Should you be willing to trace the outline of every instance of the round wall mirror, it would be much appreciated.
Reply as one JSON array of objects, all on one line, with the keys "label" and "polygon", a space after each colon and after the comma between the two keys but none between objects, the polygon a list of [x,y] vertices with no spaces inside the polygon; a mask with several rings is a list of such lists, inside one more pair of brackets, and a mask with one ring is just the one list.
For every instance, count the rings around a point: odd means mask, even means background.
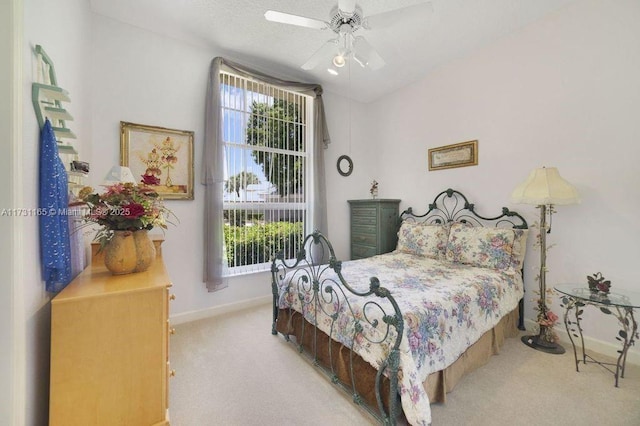
[{"label": "round wall mirror", "polygon": [[337,164],[337,168],[340,175],[344,176],[348,176],[352,173],[353,169],[353,162],[349,156],[345,155],[341,155],[338,159]]}]

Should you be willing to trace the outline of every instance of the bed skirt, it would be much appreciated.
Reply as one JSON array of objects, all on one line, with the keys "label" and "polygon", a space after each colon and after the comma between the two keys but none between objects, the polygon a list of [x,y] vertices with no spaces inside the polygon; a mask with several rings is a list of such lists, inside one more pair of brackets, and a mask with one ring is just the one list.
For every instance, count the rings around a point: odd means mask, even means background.
[{"label": "bed skirt", "polygon": [[[301,315],[297,312],[286,309],[279,309],[276,325],[277,331],[285,335],[295,337],[296,342],[302,345],[320,365],[331,370],[344,385],[353,391],[352,378],[355,383],[355,390],[367,404],[373,407],[377,406],[374,388],[374,383],[376,371],[371,365],[356,354],[351,354],[350,350],[339,343],[332,340],[323,332],[302,319]],[[445,369],[429,375],[423,384],[431,403],[446,403],[446,394],[452,391],[458,382],[467,374],[487,363],[492,356],[498,353],[506,338],[518,336],[519,332],[517,327],[519,315],[517,308],[509,314],[502,318],[500,322],[492,329],[483,334],[479,340],[468,348],[455,362]],[[382,393],[385,407],[388,407],[388,395],[389,383],[385,377],[382,387]],[[350,372],[349,365],[353,361],[353,377]]]},{"label": "bed skirt", "polygon": [[452,391],[458,382],[467,374],[486,364],[492,356],[498,354],[500,349],[503,345],[506,338],[512,337],[516,337],[520,334],[518,328],[519,312],[517,308],[507,315],[492,329],[483,334],[480,339],[468,348],[455,362],[445,369],[431,374],[427,378],[423,383],[429,397],[431,403],[442,403],[446,402],[446,394]]}]

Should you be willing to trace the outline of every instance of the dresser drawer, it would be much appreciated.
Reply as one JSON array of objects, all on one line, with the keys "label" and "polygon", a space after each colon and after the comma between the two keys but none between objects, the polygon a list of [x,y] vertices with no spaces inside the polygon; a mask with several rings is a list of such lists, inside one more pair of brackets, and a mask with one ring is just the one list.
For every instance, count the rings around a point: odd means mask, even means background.
[{"label": "dresser drawer", "polygon": [[354,224],[352,223],[351,229],[351,233],[352,235],[359,234],[364,234],[377,235],[378,228],[376,225],[364,224]]},{"label": "dresser drawer", "polygon": [[377,217],[376,215],[368,217],[366,216],[352,216],[351,221],[352,225],[357,226],[369,226],[375,229],[377,228]]},{"label": "dresser drawer", "polygon": [[377,207],[378,206],[366,204],[368,205],[356,205],[352,206],[351,211],[353,216],[365,216],[374,215],[376,214],[378,209]]},{"label": "dresser drawer", "polygon": [[377,235],[374,233],[357,233],[353,232],[351,240],[353,245],[362,245],[376,247],[377,245]]},{"label": "dresser drawer", "polygon": [[373,256],[378,254],[376,247],[364,246],[365,245],[352,244],[351,249],[351,255],[352,259],[365,258]]}]

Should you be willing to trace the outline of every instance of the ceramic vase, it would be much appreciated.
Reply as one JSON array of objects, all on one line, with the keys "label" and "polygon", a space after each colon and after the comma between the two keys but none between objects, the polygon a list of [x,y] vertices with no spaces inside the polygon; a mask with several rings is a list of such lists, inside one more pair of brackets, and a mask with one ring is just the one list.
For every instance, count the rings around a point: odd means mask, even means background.
[{"label": "ceramic vase", "polygon": [[119,275],[145,271],[150,267],[156,256],[156,252],[155,247],[146,230],[138,230],[136,231],[114,231],[113,237],[105,247],[104,259],[105,265],[110,272],[115,275]]}]

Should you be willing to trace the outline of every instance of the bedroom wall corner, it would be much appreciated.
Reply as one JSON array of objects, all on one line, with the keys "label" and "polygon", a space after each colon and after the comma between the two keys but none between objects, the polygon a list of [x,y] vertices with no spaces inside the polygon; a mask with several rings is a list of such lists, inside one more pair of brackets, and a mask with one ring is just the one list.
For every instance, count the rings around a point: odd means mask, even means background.
[{"label": "bedroom wall corner", "polygon": [[[380,179],[376,174],[377,154],[372,145],[374,127],[364,125],[366,114],[366,105],[348,98],[342,95],[331,92],[326,92],[323,96],[325,104],[326,117],[332,142],[325,151],[325,169],[327,192],[327,211],[328,217],[329,239],[334,247],[338,259],[345,260],[350,260],[350,247],[349,208],[347,200],[356,199],[370,198],[369,190],[372,179]],[[354,163],[352,174],[346,177],[339,174],[337,168],[337,160],[342,155],[348,155]],[[386,193],[387,188],[381,186],[381,196]]]}]

